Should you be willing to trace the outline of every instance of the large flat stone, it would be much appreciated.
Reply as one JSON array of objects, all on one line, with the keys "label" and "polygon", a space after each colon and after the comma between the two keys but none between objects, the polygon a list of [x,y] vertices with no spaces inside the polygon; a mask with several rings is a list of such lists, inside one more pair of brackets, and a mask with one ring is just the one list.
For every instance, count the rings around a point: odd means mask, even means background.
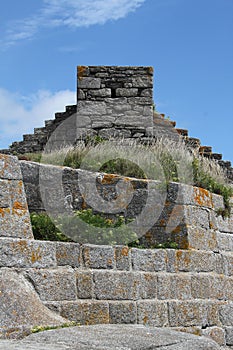
[{"label": "large flat stone", "polygon": [[203,337],[174,331],[167,329],[162,329],[149,327],[145,327],[140,325],[96,325],[94,326],[88,326],[74,327],[47,331],[33,334],[21,341],[15,342],[0,342],[1,350],[77,350],[154,350],[158,349],[163,350],[217,350],[221,348],[213,341]]},{"label": "large flat stone", "polygon": [[[54,313],[44,306],[38,296],[33,287],[25,277],[17,272],[6,268],[1,268],[0,273],[0,338],[9,337],[11,333],[20,333],[20,330],[30,329],[35,326],[57,326],[65,323],[68,321]],[[1,345],[0,343],[0,349],[3,349]]]}]

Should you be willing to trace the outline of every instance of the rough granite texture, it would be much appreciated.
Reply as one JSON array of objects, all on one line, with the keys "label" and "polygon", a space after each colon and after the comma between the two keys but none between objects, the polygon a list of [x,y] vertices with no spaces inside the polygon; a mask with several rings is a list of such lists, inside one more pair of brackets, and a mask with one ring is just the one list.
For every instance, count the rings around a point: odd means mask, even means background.
[{"label": "rough granite texture", "polygon": [[145,327],[140,325],[97,325],[93,326],[75,327],[63,329],[47,331],[41,333],[33,334],[18,342],[10,341],[0,341],[1,350],[149,350],[154,350],[158,349],[163,350],[221,350],[217,343],[207,338],[173,331],[169,329],[162,329],[149,327]]},{"label": "rough granite texture", "polygon": [[[154,327],[163,327],[204,336],[214,339],[219,345],[233,347],[232,333],[233,327],[233,294],[232,217],[224,220],[215,214],[215,210],[223,205],[222,198],[201,189],[174,183],[170,185],[167,197],[169,203],[178,207],[176,213],[182,212],[182,219],[188,229],[179,242],[185,242],[184,249],[130,249],[125,246],[107,246],[87,244],[34,241],[29,225],[29,236],[16,236],[9,224],[6,232],[5,226],[0,225],[0,269],[2,281],[0,288],[0,309],[1,338],[15,338],[28,334],[31,327],[37,325],[61,324],[64,320],[77,322],[83,325],[106,324],[137,324]],[[20,181],[21,177],[19,164],[16,158],[2,155],[1,181],[15,181],[15,177]],[[189,337],[190,349],[195,349],[197,343],[200,349],[218,349],[212,341],[204,340],[204,345],[198,344],[198,338],[193,342]],[[2,190],[1,195],[2,203],[10,208],[16,191],[9,199]],[[133,183],[135,189],[146,189],[145,182],[133,179],[126,179]],[[169,349],[189,349],[189,343],[180,344],[174,343]],[[28,163],[30,169],[25,174],[25,182],[31,178],[35,165]],[[65,169],[53,167],[52,174],[57,174]],[[26,200],[22,189],[20,200],[25,204]],[[108,343],[105,349],[111,349],[112,344]],[[24,215],[29,215],[26,205]],[[87,349],[92,349],[90,342]],[[178,341],[176,336],[173,341]]]},{"label": "rough granite texture", "polygon": [[22,175],[18,159],[17,157],[11,157],[1,154],[0,155],[0,239],[4,237],[10,237],[30,239],[33,238],[28,209],[22,178]]}]

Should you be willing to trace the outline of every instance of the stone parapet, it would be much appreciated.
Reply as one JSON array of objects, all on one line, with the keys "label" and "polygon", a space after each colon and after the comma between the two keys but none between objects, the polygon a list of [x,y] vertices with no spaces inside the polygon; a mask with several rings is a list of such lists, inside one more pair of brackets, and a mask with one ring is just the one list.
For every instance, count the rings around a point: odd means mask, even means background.
[{"label": "stone parapet", "polygon": [[[170,183],[168,187],[161,191],[159,182],[150,180],[141,180],[108,174],[87,172],[83,170],[39,164],[25,161],[20,162],[30,212],[50,211],[59,214],[67,212],[68,216],[71,210],[78,210],[92,208],[94,212],[101,213],[100,202],[104,200],[110,207],[116,200],[118,206],[117,213],[128,219],[134,219],[136,232],[144,233],[140,235],[141,244],[150,245],[168,242],[176,242],[180,248],[198,249],[215,252],[222,251],[231,252],[233,248],[233,220],[232,216],[224,218],[218,213],[224,206],[223,198],[204,189],[183,184]],[[130,188],[130,195],[128,200],[124,201],[120,199],[125,187]],[[124,188],[117,195],[117,187],[120,181]],[[93,188],[98,189],[93,196]],[[108,217],[114,217],[114,214],[108,214]],[[151,193],[155,195],[150,198]],[[108,210],[102,212],[108,213]]]}]

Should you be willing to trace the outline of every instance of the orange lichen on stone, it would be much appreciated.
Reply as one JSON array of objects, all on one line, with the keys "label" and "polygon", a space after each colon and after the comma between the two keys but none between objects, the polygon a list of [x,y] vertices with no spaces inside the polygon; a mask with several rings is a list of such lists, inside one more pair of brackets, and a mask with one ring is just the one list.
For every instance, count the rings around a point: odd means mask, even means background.
[{"label": "orange lichen on stone", "polygon": [[28,250],[28,246],[27,241],[23,240],[21,240],[17,242],[14,242],[11,244],[12,248],[23,253],[24,252]]},{"label": "orange lichen on stone", "polygon": [[178,263],[180,262],[184,263],[186,267],[190,266],[191,262],[191,258],[189,253],[181,250],[177,250],[176,253],[176,259]]},{"label": "orange lichen on stone", "polygon": [[111,266],[112,264],[112,259],[108,259],[107,261],[107,265]]},{"label": "orange lichen on stone", "polygon": [[154,70],[155,69],[151,66],[149,67],[148,68],[148,72],[151,74],[153,74]]},{"label": "orange lichen on stone", "polygon": [[4,218],[6,213],[10,214],[10,208],[0,208],[0,214],[2,217],[3,218]]},{"label": "orange lichen on stone", "polygon": [[17,201],[16,200],[13,204],[13,209],[22,210],[26,209],[25,206],[26,205]]},{"label": "orange lichen on stone", "polygon": [[87,66],[78,66],[78,79],[81,80],[82,80],[83,77],[87,68]]},{"label": "orange lichen on stone", "polygon": [[115,182],[115,180],[119,178],[119,176],[114,174],[105,174],[102,179],[101,182],[103,184],[111,184]]},{"label": "orange lichen on stone", "polygon": [[37,250],[33,251],[32,250],[31,257],[31,262],[34,263],[37,261],[41,260],[42,258],[40,249],[38,246]]},{"label": "orange lichen on stone", "polygon": [[12,210],[12,214],[15,215],[19,216],[17,217],[23,217],[26,213],[27,215],[27,209],[23,208],[25,209],[21,209],[15,208],[13,206]]},{"label": "orange lichen on stone", "polygon": [[194,199],[197,204],[201,206],[207,206],[213,208],[214,205],[213,204],[212,194],[207,190],[199,187],[194,187]]},{"label": "orange lichen on stone", "polygon": [[122,256],[128,256],[129,251],[128,247],[123,247],[125,248],[122,248],[121,252]]},{"label": "orange lichen on stone", "polygon": [[60,251],[56,253],[57,260],[58,259],[63,259],[68,257],[67,252],[65,249],[64,251]]}]

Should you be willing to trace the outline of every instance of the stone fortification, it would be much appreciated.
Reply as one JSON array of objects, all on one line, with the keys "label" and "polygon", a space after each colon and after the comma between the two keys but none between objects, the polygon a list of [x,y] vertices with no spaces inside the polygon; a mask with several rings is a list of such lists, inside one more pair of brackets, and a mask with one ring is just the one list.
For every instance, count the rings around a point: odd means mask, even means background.
[{"label": "stone fortification", "polygon": [[[188,207],[185,211],[189,231],[186,239],[188,246],[184,249],[130,249],[126,246],[99,246],[87,244],[34,241],[29,226],[28,235],[16,234],[9,225],[7,229],[0,225],[0,272],[4,287],[1,292],[0,297],[4,302],[0,304],[0,337],[10,337],[22,331],[19,325],[23,325],[24,332],[36,324],[46,324],[43,306],[48,316],[48,323],[61,324],[63,320],[74,321],[83,324],[110,323],[136,324],[150,325],[154,327],[166,327],[209,336],[222,345],[233,346],[233,325],[232,321],[233,297],[232,217],[226,221],[216,218],[215,211],[222,203],[222,198],[192,187],[184,186],[181,199],[176,203]],[[1,156],[4,161],[1,172],[1,182],[5,185],[6,178],[10,181],[22,181],[16,158]],[[34,300],[41,305],[31,303],[36,315],[32,322],[24,315],[18,305],[22,305],[21,295],[18,289],[13,290],[12,285],[22,286],[29,303]],[[11,314],[7,313],[7,306],[11,305],[12,298],[15,298]],[[0,198],[8,198],[5,193],[1,186]],[[176,185],[171,183],[171,198]],[[7,277],[12,280],[7,291]],[[14,206],[9,203],[1,208]],[[12,282],[15,277],[17,282]]]},{"label": "stone fortification", "polygon": [[[30,212],[40,212],[45,211],[62,214],[71,210],[78,210],[90,208],[97,212],[101,210],[100,203],[103,198],[108,204],[108,208],[117,196],[117,186],[121,180],[122,190],[126,197],[126,192],[122,188],[131,188],[130,199],[125,201],[121,200],[118,204],[117,213],[128,219],[136,219],[138,230],[140,225],[146,234],[142,239],[144,244],[152,244],[173,241],[177,243],[180,248],[185,249],[190,248],[216,251],[221,250],[223,245],[223,250],[231,251],[233,247],[233,216],[224,219],[217,212],[224,208],[223,197],[200,188],[178,183],[171,183],[164,191],[158,190],[153,197],[149,197],[152,191],[159,189],[160,183],[152,180],[141,180],[109,174],[93,173],[79,169],[75,170],[67,167],[59,167],[24,161],[20,162]],[[93,185],[97,188],[97,192],[93,192]]]},{"label": "stone fortification", "polygon": [[176,123],[165,119],[163,115],[153,112],[153,67],[140,67],[98,66],[79,66],[77,77],[77,104],[72,106],[67,106],[65,112],[55,113],[55,119],[45,121],[45,127],[34,128],[34,134],[28,134],[23,136],[23,141],[13,143],[8,150],[2,150],[1,153],[16,154],[20,154],[43,151],[47,144],[47,149],[59,148],[64,145],[73,145],[80,139],[85,140],[97,136],[106,139],[118,137],[119,138],[139,140],[142,142],[149,142],[154,138],[166,137],[176,141],[181,138],[184,139],[188,146],[196,147],[199,151],[203,155],[217,160],[221,166],[226,169],[230,180],[233,181],[233,170],[230,162],[222,160],[222,155],[217,153],[212,152],[212,147],[202,146],[199,139],[193,138],[188,136],[188,130],[174,128]]}]

